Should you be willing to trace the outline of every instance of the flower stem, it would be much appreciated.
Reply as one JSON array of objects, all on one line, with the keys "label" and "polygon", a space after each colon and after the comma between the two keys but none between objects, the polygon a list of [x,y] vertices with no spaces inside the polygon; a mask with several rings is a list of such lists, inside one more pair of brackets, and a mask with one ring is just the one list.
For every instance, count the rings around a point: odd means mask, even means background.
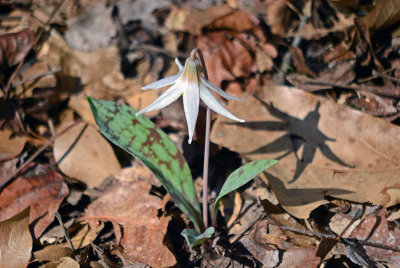
[{"label": "flower stem", "polygon": [[206,117],[206,125],[204,153],[204,157],[203,176],[203,220],[205,228],[209,227],[208,226],[208,175],[209,159],[210,131],[210,124],[211,118],[210,114],[210,110],[207,106]]},{"label": "flower stem", "polygon": [[[203,173],[203,196],[202,200],[203,216],[203,222],[206,229],[208,226],[208,179],[209,157],[210,135],[211,116],[210,109],[207,106],[206,115],[206,119],[205,142],[204,150]],[[204,75],[204,76],[208,81],[208,75],[203,55],[199,48],[194,48],[191,53],[191,57],[193,57],[196,51],[200,60]]]}]

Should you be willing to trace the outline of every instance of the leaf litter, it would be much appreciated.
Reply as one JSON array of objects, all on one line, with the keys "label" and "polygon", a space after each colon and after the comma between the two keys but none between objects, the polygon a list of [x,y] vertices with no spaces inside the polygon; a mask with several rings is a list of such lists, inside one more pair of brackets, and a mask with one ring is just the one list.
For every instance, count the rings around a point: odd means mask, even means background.
[{"label": "leaf litter", "polygon": [[[12,249],[3,249],[13,255],[6,267],[78,267],[84,265],[94,267],[118,267],[131,264],[159,267],[177,265],[185,267],[234,266],[238,265],[274,267],[362,266],[373,267],[399,264],[399,151],[399,82],[398,27],[400,7],[398,1],[177,1],[75,1],[38,1],[32,3],[20,1],[15,5],[8,1],[1,3],[0,60],[2,71],[0,82],[0,231],[1,239],[10,239],[10,231],[17,236],[22,258]],[[185,58],[195,44],[203,51],[210,80],[227,92],[243,99],[241,103],[226,103],[231,112],[246,119],[245,125],[233,124],[213,114],[210,178],[211,205],[215,200],[225,180],[240,164],[262,159],[279,159],[278,163],[235,192],[222,198],[220,207],[212,221],[215,233],[211,242],[190,250],[180,233],[190,226],[188,219],[178,211],[155,176],[136,160],[109,143],[98,130],[85,96],[128,104],[138,111],[155,100],[164,90],[140,91],[141,86],[177,72],[173,57]],[[148,115],[183,152],[196,185],[201,185],[202,145],[205,115],[200,114],[194,144],[186,147],[187,135],[181,104],[177,103],[160,112]],[[61,215],[62,227],[55,216],[57,212]]]}]

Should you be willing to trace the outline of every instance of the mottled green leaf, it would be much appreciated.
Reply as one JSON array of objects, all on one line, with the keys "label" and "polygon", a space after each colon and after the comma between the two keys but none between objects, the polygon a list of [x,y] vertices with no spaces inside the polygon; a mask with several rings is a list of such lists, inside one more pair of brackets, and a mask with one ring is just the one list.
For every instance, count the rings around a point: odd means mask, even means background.
[{"label": "mottled green leaf", "polygon": [[243,166],[232,172],[225,182],[215,202],[214,207],[214,211],[218,209],[219,203],[222,197],[244,185],[260,173],[266,169],[279,162],[278,160],[269,160],[265,159],[267,160],[262,160],[251,162]]},{"label": "mottled green leaf", "polygon": [[179,208],[198,226],[200,230],[204,229],[201,217],[200,209],[190,170],[184,158],[175,145],[162,130],[158,128],[148,119],[142,116],[135,117],[136,111],[128,106],[109,101],[98,100],[88,97],[89,103],[96,121],[103,135],[113,143],[133,155],[137,157],[150,169],[161,182]]},{"label": "mottled green leaf", "polygon": [[202,234],[195,230],[191,229],[184,229],[181,233],[181,235],[185,238],[187,242],[190,247],[194,247],[199,245],[211,238],[215,230],[213,227],[210,227],[206,229]]}]

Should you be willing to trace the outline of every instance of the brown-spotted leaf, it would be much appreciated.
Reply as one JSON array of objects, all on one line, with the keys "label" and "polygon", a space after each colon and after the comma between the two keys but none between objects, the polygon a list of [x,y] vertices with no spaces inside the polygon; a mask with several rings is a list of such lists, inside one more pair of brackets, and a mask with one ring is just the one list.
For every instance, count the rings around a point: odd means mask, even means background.
[{"label": "brown-spotted leaf", "polygon": [[23,268],[27,266],[31,257],[32,243],[32,237],[30,233],[29,226],[29,207],[18,214],[4,221],[0,222],[0,250],[1,254],[0,259],[0,268]]},{"label": "brown-spotted leaf", "polygon": [[122,255],[126,262],[130,263],[139,262],[147,264],[153,267],[159,267],[172,266],[176,264],[175,257],[163,243],[169,221],[165,216],[158,217],[158,209],[162,207],[162,201],[159,197],[150,194],[151,184],[145,181],[122,182],[115,180],[107,189],[102,196],[90,205],[86,211],[84,218],[90,223],[94,224],[98,221],[108,221],[120,224],[123,228],[121,243],[123,250]]},{"label": "brown-spotted leaf", "polygon": [[31,206],[29,222],[34,230],[34,235],[37,239],[49,225],[53,222],[55,213],[58,209],[61,202],[68,194],[68,188],[64,181],[62,176],[57,172],[39,164],[30,164],[24,171],[22,175],[19,176],[0,192],[0,221],[7,219],[20,212],[26,207]]},{"label": "brown-spotted leaf", "polygon": [[398,145],[400,141],[400,128],[385,121],[337,104],[324,98],[307,93],[299,89],[270,85],[265,87],[258,97],[247,97],[241,102],[236,102],[227,107],[232,113],[239,115],[247,121],[242,124],[226,123],[222,117],[215,123],[211,137],[214,142],[240,153],[249,161],[264,159],[279,159],[280,163],[268,169],[268,183],[273,190],[282,206],[293,215],[300,218],[307,218],[311,210],[326,202],[325,195],[360,202],[370,202],[387,206],[398,204],[400,200],[400,185],[398,181],[400,174],[400,151]]}]

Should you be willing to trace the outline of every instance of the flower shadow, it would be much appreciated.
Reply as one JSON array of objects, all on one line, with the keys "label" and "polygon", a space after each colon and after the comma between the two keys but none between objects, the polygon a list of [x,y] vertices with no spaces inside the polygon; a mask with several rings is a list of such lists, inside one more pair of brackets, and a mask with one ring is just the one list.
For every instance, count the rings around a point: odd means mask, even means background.
[{"label": "flower shadow", "polygon": [[[328,137],[318,129],[318,124],[321,116],[319,112],[320,102],[318,102],[314,110],[310,112],[302,119],[292,116],[274,107],[272,103],[267,103],[256,97],[268,111],[270,114],[281,121],[248,121],[237,125],[241,127],[249,128],[255,130],[278,131],[284,131],[285,134],[271,142],[252,151],[243,154],[248,155],[266,153],[283,153],[275,159],[281,159],[294,152],[297,158],[295,173],[293,179],[288,183],[292,183],[298,179],[307,167],[313,160],[318,149],[328,159],[336,163],[346,167],[353,167],[342,160],[333,152],[327,144],[328,140],[333,142],[336,140]],[[299,150],[303,145],[303,150],[300,157]]]}]

